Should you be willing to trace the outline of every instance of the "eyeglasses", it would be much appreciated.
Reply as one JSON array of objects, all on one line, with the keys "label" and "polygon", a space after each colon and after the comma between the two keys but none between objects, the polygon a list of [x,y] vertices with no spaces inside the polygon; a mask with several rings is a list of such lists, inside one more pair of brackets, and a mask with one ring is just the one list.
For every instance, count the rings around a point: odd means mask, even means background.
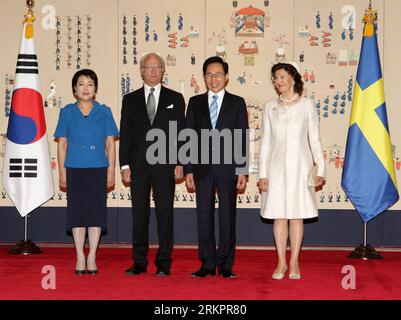
[{"label": "eyeglasses", "polygon": [[154,70],[158,71],[162,70],[162,66],[158,65],[157,66],[151,65],[147,65],[149,66],[143,66],[142,68],[147,71]]},{"label": "eyeglasses", "polygon": [[205,76],[206,79],[210,79],[214,78],[217,79],[221,79],[226,75],[223,73],[219,72],[214,74],[210,73],[206,73]]}]

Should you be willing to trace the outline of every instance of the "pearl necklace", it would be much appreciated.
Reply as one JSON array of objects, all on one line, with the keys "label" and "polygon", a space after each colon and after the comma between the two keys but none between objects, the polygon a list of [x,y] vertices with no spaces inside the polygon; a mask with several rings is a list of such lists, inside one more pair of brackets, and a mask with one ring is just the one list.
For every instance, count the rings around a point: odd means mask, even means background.
[{"label": "pearl necklace", "polygon": [[289,99],[288,99],[282,95],[280,93],[279,97],[282,102],[286,103],[290,103],[295,101],[299,96],[298,94],[294,94],[294,96],[293,96]]}]

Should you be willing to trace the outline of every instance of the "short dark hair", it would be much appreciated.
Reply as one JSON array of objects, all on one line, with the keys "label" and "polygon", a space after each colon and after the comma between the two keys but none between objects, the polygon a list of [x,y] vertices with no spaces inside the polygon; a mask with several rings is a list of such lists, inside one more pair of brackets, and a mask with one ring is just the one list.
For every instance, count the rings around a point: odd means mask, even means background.
[{"label": "short dark hair", "polygon": [[271,73],[272,80],[274,80],[275,74],[277,71],[282,69],[289,73],[295,81],[294,90],[299,96],[302,96],[304,90],[303,86],[304,84],[302,80],[302,78],[300,74],[294,66],[288,63],[278,63],[272,66]]},{"label": "short dark hair", "polygon": [[208,66],[213,63],[218,63],[222,65],[223,67],[224,73],[227,74],[229,69],[228,63],[225,62],[221,57],[217,56],[212,56],[205,60],[204,64],[203,65],[203,74],[205,75]]},{"label": "short dark hair", "polygon": [[89,78],[94,81],[95,87],[95,92],[97,92],[98,84],[98,78],[96,74],[93,70],[89,69],[84,69],[77,71],[74,75],[72,79],[72,87],[73,95],[75,95],[75,89],[77,85],[78,80],[80,76],[85,76]]}]

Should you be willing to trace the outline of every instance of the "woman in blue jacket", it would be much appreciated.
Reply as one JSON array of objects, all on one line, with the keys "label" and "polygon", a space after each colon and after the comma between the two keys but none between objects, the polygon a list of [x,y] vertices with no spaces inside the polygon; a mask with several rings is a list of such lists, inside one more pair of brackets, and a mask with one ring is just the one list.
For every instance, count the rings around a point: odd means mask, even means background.
[{"label": "woman in blue jacket", "polygon": [[[77,71],[72,80],[72,89],[77,102],[66,105],[60,112],[58,123],[54,136],[59,144],[57,149],[58,157],[59,183],[61,190],[67,191],[67,230],[72,232],[76,249],[77,257],[75,273],[79,275],[86,273],[97,274],[96,257],[96,252],[102,230],[106,230],[107,222],[107,208],[106,199],[107,191],[112,189],[115,184],[115,163],[116,159],[115,142],[118,131],[110,108],[97,102],[95,98],[98,86],[98,78],[94,71],[87,69]],[[84,247],[86,231],[88,227],[89,253],[85,260]]]}]

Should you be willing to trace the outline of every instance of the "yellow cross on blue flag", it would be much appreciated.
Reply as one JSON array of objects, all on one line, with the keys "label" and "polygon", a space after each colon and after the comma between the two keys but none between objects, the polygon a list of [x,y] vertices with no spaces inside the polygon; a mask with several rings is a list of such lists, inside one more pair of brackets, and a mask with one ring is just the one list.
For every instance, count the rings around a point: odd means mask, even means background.
[{"label": "yellow cross on blue flag", "polygon": [[364,31],[353,99],[342,178],[342,187],[361,217],[365,223],[372,219],[396,203],[399,198],[398,189],[394,167],[389,129],[387,117],[382,74],[377,39],[377,14],[370,5],[364,15]]}]

